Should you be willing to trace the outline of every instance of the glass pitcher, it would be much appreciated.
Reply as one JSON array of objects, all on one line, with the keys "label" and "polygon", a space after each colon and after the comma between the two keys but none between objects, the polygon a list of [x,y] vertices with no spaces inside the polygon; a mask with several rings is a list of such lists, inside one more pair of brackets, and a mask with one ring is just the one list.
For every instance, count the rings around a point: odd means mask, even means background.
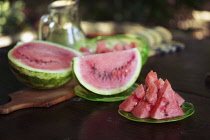
[{"label": "glass pitcher", "polygon": [[85,39],[85,36],[80,26],[80,22],[78,14],[78,4],[79,0],[59,0],[50,4],[49,7],[50,13],[42,16],[40,20],[39,29],[39,35],[38,35],[40,40],[46,40],[57,43],[61,44],[68,47],[74,48],[74,44],[80,41]]}]

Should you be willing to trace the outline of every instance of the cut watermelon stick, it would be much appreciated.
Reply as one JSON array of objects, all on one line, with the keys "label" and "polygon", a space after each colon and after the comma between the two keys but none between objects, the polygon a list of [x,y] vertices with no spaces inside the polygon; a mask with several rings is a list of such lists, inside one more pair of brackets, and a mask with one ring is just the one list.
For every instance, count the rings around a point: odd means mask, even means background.
[{"label": "cut watermelon stick", "polygon": [[132,113],[135,117],[140,118],[149,118],[150,117],[150,113],[152,106],[150,103],[145,100],[141,100],[133,110]]},{"label": "cut watermelon stick", "polygon": [[144,99],[139,102],[137,106],[133,109],[132,114],[137,117],[140,118],[146,118],[150,117],[150,113],[152,109],[156,102],[157,98],[157,88],[155,84],[153,83],[152,82],[149,86],[145,96]]},{"label": "cut watermelon stick", "polygon": [[136,99],[135,95],[130,95],[127,99],[120,104],[119,108],[126,112],[131,112],[138,103],[139,101],[140,100]]},{"label": "cut watermelon stick", "polygon": [[153,70],[151,70],[146,77],[145,81],[146,87],[149,87],[150,84],[156,82],[154,81],[158,80],[157,73],[152,71]]},{"label": "cut watermelon stick", "polygon": [[153,82],[156,84],[156,85],[159,91],[163,88],[164,82],[164,80],[160,78],[157,80]]},{"label": "cut watermelon stick", "polygon": [[[165,81],[164,83],[163,79],[160,78],[154,82],[156,85],[158,89],[158,94],[157,92],[159,98],[160,95],[159,95],[161,91],[162,87],[163,88]],[[184,102],[185,100],[178,94],[175,92],[175,97],[180,107]]]},{"label": "cut watermelon stick", "polygon": [[120,103],[120,109],[121,109],[127,112],[132,112],[132,114],[138,118],[148,118],[150,117],[154,119],[163,119],[175,117],[184,115],[184,113],[180,106],[184,103],[185,100],[178,94],[173,90],[168,80],[163,81],[160,77],[158,80],[157,74],[156,72],[150,71],[147,76],[145,80],[146,85],[144,87],[142,84],[134,91],[132,95],[125,100],[121,105]]},{"label": "cut watermelon stick", "polygon": [[136,88],[132,95],[131,95],[124,101],[120,104],[119,108],[123,110],[123,111],[130,112],[131,112],[138,103],[141,99],[142,100],[145,95],[145,93],[143,85],[142,84]]},{"label": "cut watermelon stick", "polygon": [[144,86],[142,84],[136,88],[133,93],[139,101],[142,100],[145,95],[145,93]]},{"label": "cut watermelon stick", "polygon": [[150,114],[151,118],[156,119],[163,119],[175,117],[184,115],[184,113],[183,111],[179,105],[176,98],[175,93],[171,87],[171,86],[168,80],[166,80],[160,96],[157,101],[157,102],[154,107]]},{"label": "cut watermelon stick", "polygon": [[179,106],[181,106],[185,101],[179,94],[175,92],[175,97],[177,101]]}]

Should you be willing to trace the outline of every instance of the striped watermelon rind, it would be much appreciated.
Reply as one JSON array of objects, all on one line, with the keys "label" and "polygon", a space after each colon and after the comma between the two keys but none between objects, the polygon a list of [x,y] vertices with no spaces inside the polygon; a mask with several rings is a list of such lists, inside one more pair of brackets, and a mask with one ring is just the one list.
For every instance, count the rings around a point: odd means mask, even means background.
[{"label": "striped watermelon rind", "polygon": [[[72,79],[73,79],[72,68],[72,67],[66,68],[68,69],[56,70],[48,70],[32,68],[33,67],[28,66],[13,58],[12,53],[12,51],[20,45],[22,45],[22,43],[18,43],[14,48],[10,50],[8,54],[9,62],[11,69],[13,73],[17,78],[17,79],[25,84],[30,87],[38,89],[51,89],[59,87],[67,83]],[[81,54],[81,53],[72,49],[66,48],[65,48],[61,45],[56,44],[45,41],[32,41],[35,42],[44,43],[54,45],[57,47],[61,47],[70,51],[72,51],[78,55],[79,57]],[[70,62],[72,61],[70,60],[69,60]]]},{"label": "striped watermelon rind", "polygon": [[31,88],[43,89],[47,89],[56,88],[61,86],[65,84],[71,80],[72,78],[72,69],[66,70],[67,71],[57,72],[44,72],[33,70],[29,70],[22,67],[20,67],[10,61],[10,65],[13,73],[15,74],[17,78],[28,86],[33,87]]}]

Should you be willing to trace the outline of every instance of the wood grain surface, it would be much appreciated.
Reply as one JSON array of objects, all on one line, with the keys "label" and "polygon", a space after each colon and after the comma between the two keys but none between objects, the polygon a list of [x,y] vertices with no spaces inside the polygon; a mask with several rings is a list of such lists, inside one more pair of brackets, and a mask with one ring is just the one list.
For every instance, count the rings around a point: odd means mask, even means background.
[{"label": "wood grain surface", "polygon": [[15,92],[8,95],[11,97],[11,101],[8,103],[0,106],[0,114],[7,114],[14,111],[21,109],[33,107],[49,107],[53,105],[57,104],[70,98],[75,96],[74,91],[74,86],[78,85],[76,84],[78,83],[74,80],[69,83],[61,87],[56,89],[44,90],[40,90],[36,89],[28,88],[21,90]]}]

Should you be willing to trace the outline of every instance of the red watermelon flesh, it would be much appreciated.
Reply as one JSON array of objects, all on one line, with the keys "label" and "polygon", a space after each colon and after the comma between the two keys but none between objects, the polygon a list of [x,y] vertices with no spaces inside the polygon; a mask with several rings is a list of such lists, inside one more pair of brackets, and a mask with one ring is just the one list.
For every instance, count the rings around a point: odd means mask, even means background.
[{"label": "red watermelon flesh", "polygon": [[105,41],[104,40],[97,42],[96,54],[97,53],[105,53],[106,47]]},{"label": "red watermelon flesh", "polygon": [[127,49],[135,48],[136,47],[131,45],[133,44],[129,44],[125,43],[124,46],[125,51]]},{"label": "red watermelon flesh", "polygon": [[152,110],[154,105],[155,105],[157,98],[157,88],[155,84],[153,83],[151,83],[148,88],[144,97],[144,99],[139,102],[137,106],[133,109],[132,114],[137,117],[140,118],[148,118],[150,115],[151,110]]},{"label": "red watermelon flesh", "polygon": [[138,77],[140,73],[141,67],[141,57],[139,52],[137,48],[126,50],[121,51],[117,51],[113,52],[90,55],[79,57],[73,59],[73,66],[74,72],[76,77],[83,86],[87,89],[95,93],[103,95],[110,95],[117,94],[128,89],[131,85],[132,86]]},{"label": "red watermelon flesh", "polygon": [[[137,62],[138,64],[137,59],[135,53],[136,52],[129,53],[131,52],[125,53],[123,54],[125,55],[121,55],[121,52],[117,52],[114,57],[112,54],[107,53],[107,55],[103,57],[98,57],[98,59],[95,59],[95,57],[90,57],[93,55],[89,55],[87,60],[83,59],[85,61],[81,61],[80,65],[84,68],[80,70],[84,72],[80,72],[86,74],[82,76],[88,77],[86,79],[89,84],[94,83],[93,85],[97,86],[98,88],[102,88],[105,86],[106,82],[106,78],[110,79],[110,82],[108,86],[107,84],[107,88],[113,88],[118,87],[118,84],[122,84],[123,85],[126,80],[131,78],[127,76],[132,76],[127,74],[130,73],[132,73],[136,70],[134,69],[129,69],[130,65],[134,68]],[[108,71],[107,69],[107,65],[114,62],[117,57],[117,59],[118,62],[123,62],[121,63],[116,63],[112,65],[111,64]],[[118,81],[118,75],[122,77],[122,82],[115,82]],[[120,69],[122,65],[124,69],[125,70],[121,71],[115,70],[115,68]],[[92,73],[95,75],[91,77],[89,77],[91,76],[87,73]],[[110,78],[108,78],[109,76],[105,77],[104,75],[108,75],[110,74]],[[106,63],[100,63],[104,61],[107,60]],[[94,73],[97,69],[98,73]],[[101,79],[98,79],[98,77],[102,77]],[[112,77],[112,75],[115,75],[115,77]],[[123,61],[125,60],[125,57],[127,61]],[[111,59],[106,59],[109,58]],[[97,80],[97,84],[96,82]]]},{"label": "red watermelon flesh", "polygon": [[120,104],[119,108],[127,112],[131,112],[140,100],[142,100],[145,95],[145,93],[143,85],[139,85],[141,86],[137,86],[139,87],[134,91],[132,95],[130,96],[124,101]]},{"label": "red watermelon flesh", "polygon": [[138,100],[144,99],[142,98],[146,95],[145,94],[144,86],[142,84],[136,88],[133,93],[136,97]]},{"label": "red watermelon flesh", "polygon": [[19,60],[26,65],[31,67],[40,69],[49,70],[54,70],[65,69],[71,67],[71,62],[72,58],[78,56],[78,54],[77,54],[72,51],[70,51],[67,49],[59,47],[55,47],[54,45],[36,42],[30,42],[32,43],[27,43],[15,49],[12,54],[14,58]]},{"label": "red watermelon flesh", "polygon": [[117,44],[115,44],[114,48],[117,52],[118,51],[124,50],[123,45],[119,44],[118,42]]},{"label": "red watermelon flesh", "polygon": [[81,52],[85,55],[88,55],[93,53],[87,48],[83,47],[82,47],[78,50]]},{"label": "red watermelon flesh", "polygon": [[146,93],[145,97],[146,101],[153,105],[156,103],[157,97],[157,88],[155,84],[153,83],[151,83],[148,88],[146,92]]},{"label": "red watermelon flesh", "polygon": [[164,84],[164,80],[160,78],[158,80],[154,81],[155,85],[157,86],[158,90],[161,90],[162,89]]},{"label": "red watermelon flesh", "polygon": [[179,106],[181,106],[184,102],[185,101],[178,93],[174,92],[175,94],[176,101],[177,101]]},{"label": "red watermelon flesh", "polygon": [[166,80],[160,97],[158,98],[157,102],[154,107],[150,114],[151,118],[158,119],[162,119],[175,117],[184,115],[184,113],[180,106],[179,105],[176,98],[175,93],[171,87],[171,86],[168,80]]},{"label": "red watermelon flesh", "polygon": [[[148,84],[144,87],[142,84],[132,93],[139,93],[138,90],[145,94],[140,95],[140,96],[144,95],[142,99],[138,99],[138,103],[135,102],[137,105],[132,108],[132,111],[126,111],[128,112],[132,112],[133,115],[139,118],[146,118],[150,117],[156,119],[162,119],[175,117],[184,115],[184,113],[180,106],[184,103],[185,100],[178,94],[173,90],[168,80],[164,81],[160,77],[158,80],[157,76],[157,72],[150,71],[147,76],[145,82]],[[127,99],[123,102],[127,102],[126,106],[129,106]],[[126,107],[122,103],[121,108]]]},{"label": "red watermelon flesh", "polygon": [[135,96],[136,95],[130,95],[127,99],[120,104],[119,108],[127,112],[131,112],[137,104],[139,101]]},{"label": "red watermelon flesh", "polygon": [[96,53],[102,53],[113,52],[114,50],[114,49],[106,47],[106,44],[105,40],[102,40],[97,43]]},{"label": "red watermelon flesh", "polygon": [[146,101],[145,100],[141,100],[134,109],[133,108],[132,114],[138,118],[148,118],[150,115],[151,109],[152,107],[153,106]]},{"label": "red watermelon flesh", "polygon": [[150,71],[147,75],[145,81],[146,86],[149,87],[149,85],[157,80],[158,80],[157,73],[152,71]]},{"label": "red watermelon flesh", "polygon": [[[157,92],[159,98],[159,93],[161,92],[161,88],[162,89],[165,82],[164,83],[163,79],[160,78],[158,79],[157,73],[152,71],[153,70],[151,70],[146,77],[145,81],[146,87],[147,88],[150,84],[154,82],[156,85],[158,89],[158,94]],[[180,106],[182,105],[182,102],[183,104],[185,100],[178,94],[176,92],[175,95],[176,99]]]},{"label": "red watermelon flesh", "polygon": [[163,79],[159,78],[158,80],[154,81],[155,85],[156,85],[158,90],[157,95],[158,98],[159,96],[159,95],[161,91],[161,90],[163,87],[164,83]]},{"label": "red watermelon flesh", "polygon": [[129,43],[131,44],[126,43],[122,45],[122,44],[119,43],[115,44],[113,48],[108,47],[106,46],[106,42],[105,40],[101,40],[97,42],[96,53],[103,53],[116,51],[120,51],[130,49],[138,47],[136,46],[138,45],[134,42]]}]

